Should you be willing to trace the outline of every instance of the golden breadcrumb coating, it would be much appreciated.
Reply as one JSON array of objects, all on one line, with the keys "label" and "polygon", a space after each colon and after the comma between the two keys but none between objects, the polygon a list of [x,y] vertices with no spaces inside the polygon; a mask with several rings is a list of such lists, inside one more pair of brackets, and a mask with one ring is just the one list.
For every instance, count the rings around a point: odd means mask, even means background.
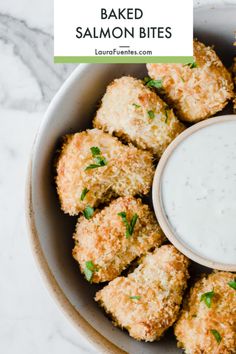
[{"label": "golden breadcrumb coating", "polygon": [[194,42],[194,57],[197,67],[191,67],[190,65],[176,64],[147,64],[148,71],[151,78],[156,79],[161,79],[167,102],[174,107],[178,115],[183,121],[196,122],[207,118],[222,110],[227,103],[227,101],[233,97],[233,84],[231,76],[218,57],[213,49],[196,40]]},{"label": "golden breadcrumb coating", "polygon": [[[153,213],[148,206],[142,203],[141,199],[136,199],[132,197],[120,197],[112,202],[109,206],[96,214],[92,219],[88,220],[83,216],[79,218],[74,236],[75,242],[73,253],[74,258],[79,262],[82,274],[86,267],[86,262],[91,261],[96,269],[91,280],[96,283],[111,280],[118,276],[134,259],[142,255],[152,248],[161,245],[165,239],[165,237],[160,228]],[[133,234],[126,236],[126,226],[119,213],[124,212],[129,223],[134,215],[137,214],[138,218],[134,227]]]},{"label": "golden breadcrumb coating", "polygon": [[[236,354],[236,290],[230,287],[228,283],[235,280],[235,274],[224,272],[215,272],[207,276],[196,282],[190,292],[189,296],[185,302],[181,315],[175,327],[175,334],[178,340],[178,346],[184,348],[186,354]],[[205,301],[201,300],[201,295],[214,291],[214,294],[210,301],[210,308],[206,305]]]},{"label": "golden breadcrumb coating", "polygon": [[[152,162],[152,155],[148,152],[142,151],[131,145],[129,146],[124,145],[115,138],[97,129],[92,129],[66,137],[57,165],[57,173],[56,180],[57,190],[63,211],[72,215],[76,215],[84,210],[86,206],[96,206],[100,203],[108,202],[112,196],[123,196],[141,194],[146,194],[149,192],[153,177],[154,169]],[[97,158],[106,162],[104,166],[93,168],[86,170],[87,167],[98,163]],[[93,147],[99,148],[100,154],[93,156],[91,149]],[[81,196],[86,187],[88,191],[83,201]]]},{"label": "golden breadcrumb coating", "polygon": [[139,266],[134,272],[125,277],[119,277],[112,281],[96,294],[95,300],[99,302],[106,312],[112,316],[114,320],[114,324],[128,330],[130,336],[138,340],[152,341],[158,340],[169,327],[173,325],[177,317],[182,300],[184,288],[186,288],[188,276],[188,259],[178,251],[171,245],[164,245],[143,257]]},{"label": "golden breadcrumb coating", "polygon": [[154,92],[146,86],[143,82],[132,77],[123,77],[113,81],[108,87],[102,101],[101,107],[97,112],[94,122],[94,126],[122,138],[127,141],[133,143],[139,148],[149,150],[159,158],[170,143],[175,137],[185,129],[184,125],[176,118],[173,112],[161,98]]}]

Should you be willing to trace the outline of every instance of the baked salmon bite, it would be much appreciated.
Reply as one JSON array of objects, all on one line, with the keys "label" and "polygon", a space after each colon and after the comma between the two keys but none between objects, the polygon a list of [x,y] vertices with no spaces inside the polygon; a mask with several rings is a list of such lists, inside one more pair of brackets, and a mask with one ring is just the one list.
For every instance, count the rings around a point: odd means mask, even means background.
[{"label": "baked salmon bite", "polygon": [[178,346],[184,349],[186,354],[236,354],[236,279],[235,274],[224,272],[215,272],[210,275],[202,277],[192,288],[188,297],[184,303],[183,309],[175,327],[175,332],[178,342]]},{"label": "baked salmon bite", "polygon": [[123,144],[116,138],[97,129],[93,129],[67,136],[58,159],[56,180],[57,190],[63,211],[71,215],[77,215],[86,208],[90,208],[109,201],[113,196],[123,196],[141,194],[147,194],[150,189],[153,177],[154,171],[152,160],[152,155],[148,152],[142,151],[131,145],[127,146]]},{"label": "baked salmon bite", "polygon": [[155,156],[159,158],[170,143],[179,133],[183,131],[185,127],[175,116],[173,112],[161,98],[141,81],[132,77],[123,77],[113,81],[107,88],[105,95],[102,99],[101,106],[97,112],[94,121],[94,126],[122,138],[127,142],[131,142],[139,148],[146,150],[150,150]]},{"label": "baked salmon bite", "polygon": [[74,236],[75,244],[73,255],[78,262],[82,273],[84,273],[87,280],[95,283],[107,281],[111,280],[118,276],[133,260],[142,255],[152,248],[161,245],[165,239],[165,237],[160,228],[153,213],[148,206],[142,203],[141,199],[136,199],[132,197],[120,197],[112,202],[109,206],[98,212],[88,221],[83,215],[79,218]]},{"label": "baked salmon bite", "polygon": [[135,270],[126,277],[119,277],[112,281],[96,294],[95,299],[113,319],[115,325],[128,330],[130,336],[138,340],[151,341],[158,340],[169,327],[173,325],[179,312],[184,290],[186,288],[188,276],[188,259],[178,251],[171,245],[165,245],[155,249],[154,253],[149,253],[141,259],[141,263]]},{"label": "baked salmon bite", "polygon": [[195,63],[189,65],[177,64],[147,64],[148,73],[152,79],[161,80],[165,99],[175,110],[178,117],[185,121],[194,122],[200,121],[209,117],[222,110],[230,99],[233,97],[233,82],[230,74],[224,66],[213,49],[196,40],[193,42],[194,52]]}]

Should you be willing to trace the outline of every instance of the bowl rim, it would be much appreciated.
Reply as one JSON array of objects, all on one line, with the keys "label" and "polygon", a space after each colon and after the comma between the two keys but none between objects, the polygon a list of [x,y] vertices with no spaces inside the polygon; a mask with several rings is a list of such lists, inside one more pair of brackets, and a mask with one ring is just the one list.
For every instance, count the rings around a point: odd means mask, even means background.
[{"label": "bowl rim", "polygon": [[27,228],[31,249],[38,269],[48,289],[50,294],[55,301],[61,311],[65,316],[73,325],[88,341],[96,349],[101,353],[108,354],[125,354],[126,352],[118,347],[106,338],[93,327],[79,312],[72,304],[66,296],[56,280],[48,264],[42,249],[35,221],[35,215],[32,198],[32,169],[33,161],[37,148],[37,142],[39,141],[41,133],[46,127],[52,113],[57,103],[70,86],[74,80],[77,80],[79,74],[87,69],[92,64],[79,64],[73,71],[57,92],[50,103],[47,110],[42,119],[35,137],[31,152],[30,160],[28,166],[25,189],[25,215]]},{"label": "bowl rim", "polygon": [[236,271],[236,264],[227,264],[210,260],[196,253],[189,247],[183,242],[181,242],[172,230],[166,218],[162,204],[161,189],[161,185],[162,181],[163,173],[170,157],[171,157],[175,150],[184,140],[203,128],[216,124],[233,121],[236,122],[236,114],[229,114],[216,117],[213,117],[195,124],[183,131],[179,136],[175,138],[172,142],[167,148],[160,159],[154,175],[153,183],[152,188],[152,199],[155,213],[160,226],[168,239],[179,251],[192,260],[201,265],[214,269],[225,271]]}]

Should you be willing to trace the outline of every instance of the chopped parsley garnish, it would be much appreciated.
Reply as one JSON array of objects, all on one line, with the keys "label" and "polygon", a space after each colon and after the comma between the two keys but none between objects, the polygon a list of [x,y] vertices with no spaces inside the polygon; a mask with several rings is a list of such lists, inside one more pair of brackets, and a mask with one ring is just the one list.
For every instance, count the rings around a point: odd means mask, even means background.
[{"label": "chopped parsley garnish", "polygon": [[97,269],[93,263],[92,261],[87,261],[85,264],[84,275],[85,273],[85,278],[89,281],[91,281],[93,276],[94,272],[98,270]]},{"label": "chopped parsley garnish", "polygon": [[94,208],[93,208],[89,206],[88,206],[84,209],[83,213],[84,217],[88,220],[91,219],[92,215],[93,217],[94,212]]},{"label": "chopped parsley garnish", "polygon": [[94,157],[101,154],[101,152],[99,148],[97,147],[91,147],[90,149],[93,157]]},{"label": "chopped parsley garnish", "polygon": [[213,335],[215,338],[218,344],[221,342],[222,338],[220,334],[217,330],[213,329],[210,330]]},{"label": "chopped parsley garnish", "polygon": [[97,165],[98,164],[100,166],[105,166],[107,163],[106,159],[102,156],[99,156],[95,157],[95,161]]},{"label": "chopped parsley garnish", "polygon": [[147,87],[151,87],[151,88],[153,87],[159,89],[163,87],[163,84],[161,79],[157,80],[153,80],[149,77],[145,77],[144,80],[144,82]]},{"label": "chopped parsley garnish", "polygon": [[135,103],[133,103],[133,105],[136,109],[141,108],[141,106]]},{"label": "chopped parsley garnish", "polygon": [[101,152],[99,148],[97,147],[92,147],[90,148],[93,158],[94,156],[94,162],[96,162],[91,164],[85,168],[85,171],[92,169],[98,168],[101,167],[105,167],[103,166],[107,165],[107,159],[106,161],[105,157],[101,156]]},{"label": "chopped parsley garnish", "polygon": [[98,164],[90,164],[90,165],[86,167],[85,171],[92,169],[93,169],[105,166],[107,163],[105,159],[100,163]]},{"label": "chopped parsley garnish", "polygon": [[213,290],[211,292],[207,292],[201,295],[200,301],[204,301],[208,308],[210,308],[212,303],[212,299],[215,294]]},{"label": "chopped parsley garnish", "polygon": [[236,277],[234,281],[230,281],[228,284],[229,286],[235,290],[236,290]]},{"label": "chopped parsley garnish", "polygon": [[165,121],[166,125],[168,122],[168,118],[169,118],[168,114],[168,110],[166,108],[165,111]]},{"label": "chopped parsley garnish", "polygon": [[82,192],[81,195],[80,200],[83,201],[84,200],[86,195],[89,191],[86,187],[85,187]]},{"label": "chopped parsley garnish", "polygon": [[127,239],[133,234],[134,228],[138,218],[138,215],[135,213],[132,218],[130,222],[130,224],[127,219],[126,212],[121,212],[117,214],[119,215],[117,216],[121,216],[122,220],[126,227],[126,234],[125,234]]},{"label": "chopped parsley garnish", "polygon": [[181,76],[180,77],[182,82],[185,82],[184,78]]},{"label": "chopped parsley garnish", "polygon": [[155,118],[155,114],[152,110],[148,110],[150,111],[147,111],[148,115],[151,119],[154,119]]},{"label": "chopped parsley garnish", "polygon": [[189,66],[190,69],[197,68],[198,66],[196,62],[191,62],[193,63],[188,63],[183,66]]},{"label": "chopped parsley garnish", "polygon": [[144,77],[143,82],[144,80],[144,84],[146,84],[152,79],[148,76]]},{"label": "chopped parsley garnish", "polygon": [[130,296],[130,299],[135,300],[140,300],[141,296]]}]

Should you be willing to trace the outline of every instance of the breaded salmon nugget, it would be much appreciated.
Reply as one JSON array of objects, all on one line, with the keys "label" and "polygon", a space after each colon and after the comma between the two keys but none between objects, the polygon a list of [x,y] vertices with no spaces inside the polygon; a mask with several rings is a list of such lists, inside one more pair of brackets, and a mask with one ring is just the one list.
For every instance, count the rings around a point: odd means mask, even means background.
[{"label": "breaded salmon nugget", "polygon": [[174,331],[178,341],[178,346],[185,349],[185,353],[190,354],[236,354],[236,280],[234,274],[225,272],[215,272],[210,275],[204,277],[195,284],[191,290],[189,296],[186,300],[181,314]]},{"label": "breaded salmon nugget", "polygon": [[152,341],[160,339],[163,334],[176,320],[182,300],[183,292],[186,287],[188,276],[188,259],[178,251],[171,245],[166,245],[156,249],[153,253],[148,253],[142,260],[138,268],[126,277],[119,277],[112,281],[96,294],[96,299],[108,314],[112,316],[114,320],[114,324],[128,330],[130,336],[138,340]]},{"label": "breaded salmon nugget", "polygon": [[123,77],[113,81],[108,87],[102,101],[101,107],[97,112],[94,122],[94,126],[122,138],[127,141],[133,143],[139,148],[149,150],[159,158],[170,143],[178,134],[184,130],[184,125],[178,121],[173,112],[162,100],[157,94],[150,89],[140,80],[130,77]]},{"label": "breaded salmon nugget", "polygon": [[150,188],[153,179],[154,169],[152,162],[152,155],[148,152],[139,150],[133,146],[128,146],[124,145],[115,138],[97,129],[93,129],[67,136],[58,160],[56,181],[57,189],[63,211],[72,215],[76,215],[84,210],[86,206],[93,207],[110,200],[112,196],[121,196],[141,194],[147,194]]},{"label": "breaded salmon nugget", "polygon": [[179,117],[184,121],[195,122],[208,118],[224,108],[228,100],[233,97],[233,84],[231,76],[218,57],[213,49],[195,40],[194,43],[194,54],[195,64],[188,65],[178,64],[147,64],[148,71],[151,78],[161,80],[167,102],[174,107]]},{"label": "breaded salmon nugget", "polygon": [[74,258],[79,262],[82,273],[85,273],[87,280],[97,283],[111,280],[118,276],[134,259],[142,255],[152,248],[161,245],[165,239],[153,213],[147,205],[142,204],[141,199],[136,199],[132,197],[120,197],[114,201],[107,207],[95,215],[92,219],[88,220],[83,216],[79,218],[74,236],[75,242],[73,253]]}]

